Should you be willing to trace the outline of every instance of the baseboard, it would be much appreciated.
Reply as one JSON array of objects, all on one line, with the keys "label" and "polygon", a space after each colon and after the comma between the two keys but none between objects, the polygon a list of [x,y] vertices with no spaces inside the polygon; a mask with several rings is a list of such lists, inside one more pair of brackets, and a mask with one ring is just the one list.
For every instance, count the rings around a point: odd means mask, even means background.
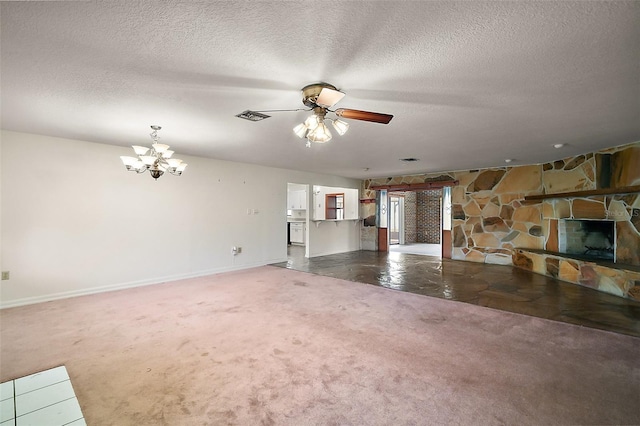
[{"label": "baseboard", "polygon": [[[178,274],[174,275],[124,283],[120,283],[103,286],[71,291],[54,293],[45,295],[17,299],[6,302],[0,302],[0,310],[3,309],[28,305],[81,296],[101,293],[151,285],[159,284],[204,276],[236,271],[258,267],[267,265],[268,263],[260,263],[226,267],[200,271],[194,273]],[[273,264],[278,262],[269,262]]]}]

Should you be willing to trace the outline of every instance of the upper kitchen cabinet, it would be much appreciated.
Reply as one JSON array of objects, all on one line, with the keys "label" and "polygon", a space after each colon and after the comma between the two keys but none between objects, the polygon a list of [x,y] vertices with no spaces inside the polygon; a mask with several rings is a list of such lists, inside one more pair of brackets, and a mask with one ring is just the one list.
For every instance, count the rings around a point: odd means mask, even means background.
[{"label": "upper kitchen cabinet", "polygon": [[287,203],[288,209],[293,210],[306,210],[307,206],[307,199],[305,190],[294,190],[292,191],[288,191],[288,199]]}]

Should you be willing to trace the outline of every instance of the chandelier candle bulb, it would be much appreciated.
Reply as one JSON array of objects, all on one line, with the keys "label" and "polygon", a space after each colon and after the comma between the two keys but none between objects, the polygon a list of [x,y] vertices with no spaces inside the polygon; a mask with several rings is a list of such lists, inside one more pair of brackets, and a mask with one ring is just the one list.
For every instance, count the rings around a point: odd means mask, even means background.
[{"label": "chandelier candle bulb", "polygon": [[168,159],[167,162],[168,163],[170,167],[177,168],[182,162],[182,160],[178,159]]},{"label": "chandelier candle bulb", "polygon": [[156,157],[152,156],[141,156],[140,158],[143,163],[150,166],[153,165],[156,159]]},{"label": "chandelier candle bulb", "polygon": [[131,170],[132,168],[136,168],[136,166],[139,160],[137,158],[126,156],[122,156],[120,157],[127,170]]},{"label": "chandelier candle bulb", "polygon": [[163,153],[169,149],[169,145],[163,144],[157,144],[157,143],[152,145],[153,149],[158,153],[162,154]]},{"label": "chandelier candle bulb", "polygon": [[145,147],[139,146],[132,146],[132,147],[137,155],[141,156],[142,155],[146,155],[146,154],[149,150],[150,149]]}]

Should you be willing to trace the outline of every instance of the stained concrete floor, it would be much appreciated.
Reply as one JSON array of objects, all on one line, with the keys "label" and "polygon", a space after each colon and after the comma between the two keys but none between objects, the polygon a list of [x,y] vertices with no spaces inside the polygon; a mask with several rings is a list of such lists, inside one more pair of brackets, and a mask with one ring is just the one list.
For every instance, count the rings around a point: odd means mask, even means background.
[{"label": "stained concrete floor", "polygon": [[640,337],[640,303],[512,267],[451,260],[430,256],[402,253],[385,253],[369,251],[358,251],[311,258],[304,258],[304,247],[288,246],[289,261],[273,265],[291,269],[358,282],[382,286],[387,288],[473,304],[481,306]]}]

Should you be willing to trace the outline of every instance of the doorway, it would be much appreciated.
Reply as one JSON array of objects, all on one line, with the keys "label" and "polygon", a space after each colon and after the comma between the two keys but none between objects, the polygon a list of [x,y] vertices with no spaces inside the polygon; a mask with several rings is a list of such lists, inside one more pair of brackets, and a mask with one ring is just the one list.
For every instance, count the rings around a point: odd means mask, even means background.
[{"label": "doorway", "polygon": [[389,227],[388,225],[389,233],[389,244],[392,245],[405,244],[404,231],[404,196],[396,195],[390,195],[389,200]]},{"label": "doorway", "polygon": [[432,190],[390,192],[388,199],[388,224],[389,252],[397,252],[441,257],[442,253],[442,190],[437,188]]},{"label": "doorway", "polygon": [[306,258],[309,254],[308,228],[309,222],[309,215],[308,211],[309,203],[309,185],[305,184],[287,183],[286,227],[287,241],[287,256],[290,258]]}]

